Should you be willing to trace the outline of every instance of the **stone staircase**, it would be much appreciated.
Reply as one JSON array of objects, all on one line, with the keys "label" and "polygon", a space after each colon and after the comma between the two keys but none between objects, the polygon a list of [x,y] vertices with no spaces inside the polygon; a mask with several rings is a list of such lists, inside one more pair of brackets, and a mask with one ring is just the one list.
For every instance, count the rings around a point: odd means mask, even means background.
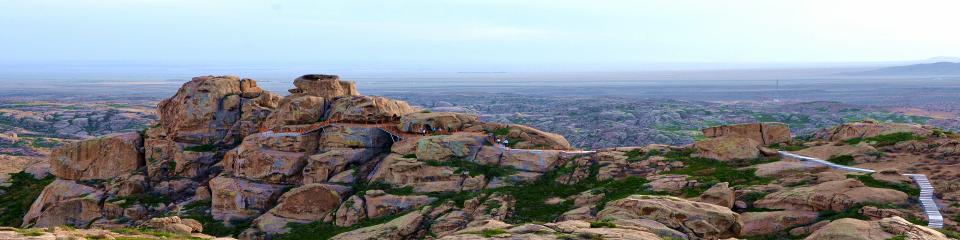
[{"label": "stone staircase", "polygon": [[904,174],[902,175],[907,176],[914,180],[916,184],[920,187],[920,194],[919,198],[924,211],[928,218],[928,226],[932,228],[943,228],[944,220],[942,215],[936,202],[935,203],[934,189],[926,175],[920,174]]},{"label": "stone staircase", "polygon": [[[919,198],[921,205],[928,220],[928,227],[938,229],[943,228],[944,221],[943,217],[935,200],[934,189],[926,175],[920,174],[902,174],[913,179],[920,189],[920,194]],[[824,160],[800,155],[784,151],[779,151],[780,156],[798,159],[804,161],[811,162],[827,166],[831,168],[836,169],[853,172],[870,173],[876,172],[875,170],[846,166],[837,164]]]}]

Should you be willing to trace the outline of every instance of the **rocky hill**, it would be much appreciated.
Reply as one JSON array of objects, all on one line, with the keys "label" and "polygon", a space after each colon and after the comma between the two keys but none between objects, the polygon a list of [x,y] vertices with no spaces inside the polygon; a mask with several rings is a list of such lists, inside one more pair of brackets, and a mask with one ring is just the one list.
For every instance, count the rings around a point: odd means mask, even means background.
[{"label": "rocky hill", "polygon": [[919,64],[900,66],[888,67],[864,72],[848,73],[848,75],[888,76],[951,76],[960,75],[960,62],[938,62],[934,63]]},{"label": "rocky hill", "polygon": [[[917,189],[899,173],[922,173],[932,177],[948,218],[947,229],[956,229],[958,185],[955,164],[960,163],[960,136],[919,125],[866,122],[846,124],[819,132],[816,140],[805,142],[793,139],[788,125],[781,123],[758,123],[715,127],[702,130],[706,139],[687,146],[652,145],[582,151],[573,149],[563,136],[520,125],[483,122],[473,114],[422,111],[396,99],[361,95],[354,83],[332,75],[305,75],[295,79],[288,97],[259,89],[255,80],[228,76],[197,77],[183,85],[176,94],[158,105],[159,124],[140,132],[119,133],[59,146],[50,155],[51,172],[57,179],[36,180],[24,174],[15,175],[11,186],[0,188],[0,223],[21,228],[0,229],[0,238],[75,236],[89,238],[210,238],[216,236],[246,239],[763,239],[946,239],[956,233],[923,227],[926,216],[917,203]],[[874,174],[849,174],[817,165],[779,157],[778,149],[884,170]]]}]

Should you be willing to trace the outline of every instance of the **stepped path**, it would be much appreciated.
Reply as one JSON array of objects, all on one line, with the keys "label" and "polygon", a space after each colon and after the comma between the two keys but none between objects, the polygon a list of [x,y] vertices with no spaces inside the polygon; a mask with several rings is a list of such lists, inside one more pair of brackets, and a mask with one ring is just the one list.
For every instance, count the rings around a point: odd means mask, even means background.
[{"label": "stepped path", "polygon": [[[920,194],[919,198],[921,205],[928,220],[928,227],[935,228],[943,228],[944,221],[943,217],[935,200],[934,189],[926,175],[920,174],[902,174],[913,179],[920,189]],[[846,166],[837,164],[820,159],[800,155],[784,151],[779,151],[780,156],[798,159],[803,161],[812,162],[830,167],[830,168],[854,172],[867,173],[872,173],[876,172],[875,170]]]}]

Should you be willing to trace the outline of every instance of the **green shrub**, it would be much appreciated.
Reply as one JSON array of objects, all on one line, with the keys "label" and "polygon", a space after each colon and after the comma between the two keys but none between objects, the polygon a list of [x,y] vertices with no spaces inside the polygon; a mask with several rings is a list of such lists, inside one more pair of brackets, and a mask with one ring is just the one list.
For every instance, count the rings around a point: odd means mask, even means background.
[{"label": "green shrub", "polygon": [[835,155],[837,156],[833,156],[826,160],[828,161],[836,164],[843,165],[847,166],[856,164],[856,163],[853,157],[849,155]]},{"label": "green shrub", "polygon": [[480,232],[480,235],[486,238],[491,238],[496,236],[499,235],[507,233],[508,232],[502,229],[485,229]]},{"label": "green shrub", "polygon": [[193,219],[199,221],[203,226],[203,233],[206,234],[220,237],[231,236],[235,237],[250,226],[252,220],[232,221],[230,225],[226,225],[221,221],[213,219],[212,215],[210,213],[211,201],[207,200],[202,201],[196,201],[184,206],[180,217]]},{"label": "green shrub", "polygon": [[616,224],[613,223],[608,221],[597,221],[593,222],[590,222],[590,227],[593,228],[616,228]]},{"label": "green shrub", "polygon": [[900,142],[912,140],[922,140],[923,138],[909,132],[902,132],[898,133],[886,134],[867,138],[857,138],[849,139],[843,142],[852,145],[858,144],[861,142],[866,142],[878,147],[885,146],[893,145]]},{"label": "green shrub", "polygon": [[32,205],[33,201],[37,199],[44,188],[54,180],[54,176],[49,176],[43,179],[34,179],[31,174],[24,172],[18,172],[10,175],[9,181],[10,185],[5,187],[0,187],[0,191],[5,193],[0,195],[0,226],[4,226],[19,227],[22,223],[22,218]]},{"label": "green shrub", "polygon": [[401,213],[372,219],[366,219],[362,220],[356,224],[346,227],[337,226],[332,223],[324,223],[320,221],[305,224],[297,223],[290,223],[286,226],[291,230],[288,233],[280,235],[275,238],[277,240],[292,240],[321,239],[329,239],[339,234],[361,228],[385,223],[404,215],[405,213]]},{"label": "green shrub", "polygon": [[[728,182],[732,186],[747,186],[767,184],[771,182],[774,178],[760,177],[755,174],[756,169],[748,168],[745,169],[740,167],[771,161],[771,159],[756,159],[739,162],[723,162],[711,159],[691,157],[692,151],[674,151],[667,154],[667,158],[676,161],[682,161],[686,167],[666,172],[668,174],[682,174],[691,176],[700,182],[704,183],[708,183],[703,185],[712,185],[710,183]],[[686,194],[689,196],[706,189],[706,186],[701,189],[692,189]]]}]

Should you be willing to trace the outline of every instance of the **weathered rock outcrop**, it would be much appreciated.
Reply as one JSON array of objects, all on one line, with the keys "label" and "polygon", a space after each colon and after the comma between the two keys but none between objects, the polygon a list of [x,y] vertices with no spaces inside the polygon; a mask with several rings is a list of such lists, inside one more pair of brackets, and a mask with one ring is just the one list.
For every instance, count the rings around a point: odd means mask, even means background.
[{"label": "weathered rock outcrop", "polygon": [[212,200],[211,213],[215,219],[222,220],[230,220],[235,219],[240,220],[253,218],[274,207],[283,190],[287,186],[274,184],[259,183],[239,178],[220,176],[209,181]]},{"label": "weathered rock outcrop", "polygon": [[711,138],[726,137],[747,138],[751,139],[763,145],[768,145],[772,144],[789,142],[792,138],[789,126],[783,123],[773,122],[764,122],[760,123],[755,123],[727,125],[712,127],[701,130],[706,138]]},{"label": "weathered rock outcrop", "polygon": [[143,155],[140,149],[144,146],[140,135],[135,132],[110,135],[95,139],[66,144],[54,150],[51,155],[51,165],[52,173],[59,178],[73,180],[110,179],[136,170],[144,165]]},{"label": "weathered rock outcrop", "polygon": [[355,96],[359,96],[360,94],[356,87],[355,81],[346,81],[340,80],[339,76],[335,75],[311,74],[298,77],[293,83],[296,88],[288,90],[293,97],[306,96],[311,96],[320,97],[326,99],[331,99],[339,97]]},{"label": "weathered rock outcrop", "polygon": [[793,210],[789,211],[755,212],[748,212],[740,214],[745,225],[741,231],[741,236],[754,236],[769,235],[787,231],[794,227],[811,224],[817,221],[818,213],[810,211],[798,211]]},{"label": "weathered rock outcrop", "polygon": [[86,186],[70,180],[56,180],[43,189],[40,195],[32,204],[29,211],[23,216],[23,226],[44,227],[49,227],[65,225],[76,227],[87,227],[95,220],[102,216],[100,203],[105,196],[102,192],[92,187]]},{"label": "weathered rock outcrop", "polygon": [[395,100],[383,97],[373,96],[355,96],[353,97],[345,97],[336,99],[332,104],[328,113],[325,119],[330,119],[336,121],[366,123],[389,122],[398,120],[405,115],[417,111],[404,101]]},{"label": "weathered rock outcrop", "polygon": [[479,128],[481,123],[477,115],[459,113],[441,112],[418,112],[407,114],[402,116],[398,125],[398,129],[402,131],[414,133],[415,132],[427,131],[431,132],[435,131],[444,131],[449,132],[458,131],[470,128]]},{"label": "weathered rock outcrop", "polygon": [[849,218],[846,218],[833,221],[819,229],[805,239],[812,240],[859,240],[890,239],[896,236],[905,236],[905,239],[928,240],[945,240],[949,238],[937,231],[926,227],[915,225],[899,217],[892,217],[883,219],[876,221],[866,221]]},{"label": "weathered rock outcrop", "polygon": [[727,208],[711,204],[703,203],[667,196],[634,195],[629,197],[607,203],[606,207],[597,214],[598,219],[647,219],[659,222],[671,228],[692,236],[709,239],[726,238],[738,236],[743,226],[740,215]]},{"label": "weathered rock outcrop", "polygon": [[[160,126],[167,131],[170,139],[179,142],[199,144],[216,144],[233,142],[233,139],[226,139],[228,131],[241,119],[242,99],[252,99],[260,96],[263,90],[256,86],[256,82],[251,79],[243,79],[233,76],[206,76],[193,78],[190,82],[184,84],[172,98],[161,101],[157,108],[160,115]],[[276,97],[267,97],[269,101],[259,101],[270,107],[275,107]],[[262,115],[262,113],[250,113],[253,114]]]},{"label": "weathered rock outcrop", "polygon": [[531,149],[573,150],[573,149],[565,137],[557,134],[545,132],[531,127],[513,124],[485,123],[482,126],[483,130],[487,132],[493,132],[504,131],[501,129],[507,129],[506,134],[502,136],[516,143],[514,148]]},{"label": "weathered rock outcrop", "polygon": [[867,187],[859,181],[851,179],[826,182],[812,186],[806,187],[800,187],[784,190],[770,194],[754,203],[757,207],[775,209],[817,211],[829,210],[838,211],[843,211],[858,204],[874,203],[879,204],[903,204],[907,202],[908,196],[906,193],[890,189]]},{"label": "weathered rock outcrop", "polygon": [[287,125],[309,124],[317,122],[323,117],[327,108],[327,100],[321,97],[313,96],[304,96],[294,97],[290,96],[282,99],[273,113],[269,115],[263,123],[264,129],[272,129],[280,126]]},{"label": "weathered rock outcrop", "polygon": [[866,121],[847,123],[828,129],[821,130],[815,134],[815,138],[830,141],[842,141],[857,138],[867,138],[881,135],[905,132],[913,133],[919,136],[928,136],[934,131],[922,126],[913,124],[895,123],[882,123],[870,120]]},{"label": "weathered rock outcrop", "polygon": [[762,156],[758,147],[761,147],[760,142],[754,140],[749,138],[733,137],[719,137],[695,142],[693,147],[696,149],[696,156],[724,161],[743,159],[753,159]]}]

